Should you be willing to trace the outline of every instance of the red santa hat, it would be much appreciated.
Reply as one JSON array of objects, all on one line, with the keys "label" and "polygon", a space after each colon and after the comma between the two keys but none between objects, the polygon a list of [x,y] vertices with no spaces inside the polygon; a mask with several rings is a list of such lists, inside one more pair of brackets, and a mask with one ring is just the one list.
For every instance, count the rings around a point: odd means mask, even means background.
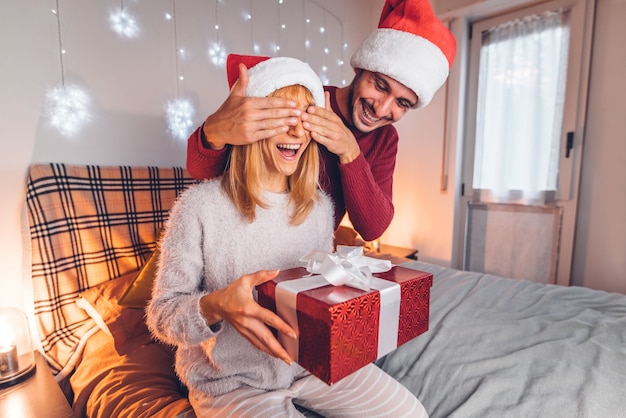
[{"label": "red santa hat", "polygon": [[436,92],[446,82],[456,51],[456,42],[450,30],[436,17],[428,0],[386,0],[377,29],[367,37],[351,57],[351,67],[380,73],[391,77],[414,91],[418,97],[416,108],[422,108],[428,104]]},{"label": "red santa hat", "polygon": [[307,88],[312,93],[316,106],[325,107],[325,97],[322,83],[320,79],[308,64],[295,58],[285,57],[271,57],[229,54],[226,63],[228,81],[230,89],[239,77],[239,64],[244,63],[248,69],[249,81],[245,94],[252,97],[266,97],[271,93],[281,88],[298,84]]}]

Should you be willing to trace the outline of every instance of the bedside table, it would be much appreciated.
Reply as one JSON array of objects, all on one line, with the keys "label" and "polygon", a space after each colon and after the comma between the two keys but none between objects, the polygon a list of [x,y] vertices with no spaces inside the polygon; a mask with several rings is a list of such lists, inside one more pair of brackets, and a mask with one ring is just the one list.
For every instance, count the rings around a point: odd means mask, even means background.
[{"label": "bedside table", "polygon": [[19,383],[0,390],[0,417],[15,418],[74,418],[75,416],[60,387],[49,369],[43,357],[39,351],[35,352],[36,366],[35,373],[27,379]]},{"label": "bedside table", "polygon": [[368,250],[363,254],[374,258],[386,259],[392,262],[392,264],[398,264],[406,262],[413,260],[417,260],[417,256],[418,250],[408,248],[389,245],[384,244],[380,244],[378,250]]}]

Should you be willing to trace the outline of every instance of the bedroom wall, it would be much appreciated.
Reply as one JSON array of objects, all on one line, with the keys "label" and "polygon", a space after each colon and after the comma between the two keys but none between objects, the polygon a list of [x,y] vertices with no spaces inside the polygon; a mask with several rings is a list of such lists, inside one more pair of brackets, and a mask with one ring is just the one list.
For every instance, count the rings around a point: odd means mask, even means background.
[{"label": "bedroom wall", "polygon": [[626,96],[626,85],[623,72],[626,67],[626,50],[623,44],[626,37],[626,0],[598,0],[591,73],[588,110],[581,178],[581,188],[574,256],[572,284],[610,291],[626,293],[626,177],[623,169],[626,158],[626,111],[623,103]]}]

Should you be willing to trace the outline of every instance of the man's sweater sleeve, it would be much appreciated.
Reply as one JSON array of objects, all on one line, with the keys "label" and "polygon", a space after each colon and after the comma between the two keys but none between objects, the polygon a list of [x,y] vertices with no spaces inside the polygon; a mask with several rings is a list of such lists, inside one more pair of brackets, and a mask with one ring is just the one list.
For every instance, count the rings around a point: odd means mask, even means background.
[{"label": "man's sweater sleeve", "polygon": [[198,180],[209,179],[217,177],[223,174],[225,169],[230,151],[230,146],[226,146],[221,150],[213,150],[204,146],[202,138],[203,136],[203,125],[202,125],[192,133],[188,140],[187,153],[187,160],[186,165],[188,171],[192,177]]},{"label": "man's sweater sleeve", "polygon": [[371,142],[371,146],[363,148],[361,153],[352,163],[339,165],[346,210],[354,227],[365,241],[369,241],[379,238],[389,226],[394,216],[394,207],[392,199],[393,177],[396,160],[398,140],[397,130],[389,128]]},{"label": "man's sweater sleeve", "polygon": [[394,207],[392,202],[391,189],[392,182],[390,178],[381,184],[376,182],[369,165],[361,154],[357,159],[348,164],[340,166],[346,208],[352,224],[364,240],[371,241],[380,237],[388,227],[394,215]]}]

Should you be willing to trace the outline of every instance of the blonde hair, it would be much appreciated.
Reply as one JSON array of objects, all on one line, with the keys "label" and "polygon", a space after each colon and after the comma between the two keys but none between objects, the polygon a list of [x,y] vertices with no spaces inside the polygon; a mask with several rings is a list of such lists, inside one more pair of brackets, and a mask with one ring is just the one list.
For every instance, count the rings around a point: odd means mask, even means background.
[{"label": "blonde hair", "polygon": [[[255,221],[255,211],[257,206],[267,208],[268,204],[262,199],[261,174],[265,167],[261,140],[247,145],[233,146],[230,154],[229,163],[222,181],[222,187],[244,218],[251,222]],[[300,159],[297,167],[294,173],[288,177],[288,186],[290,193],[290,203],[293,209],[290,215],[290,224],[295,225],[301,224],[309,214],[318,198],[319,162],[318,146],[316,142],[311,140]],[[278,97],[291,99],[299,103],[315,104],[314,99],[309,90],[300,85],[292,85],[276,90],[268,96],[273,97]]]}]

